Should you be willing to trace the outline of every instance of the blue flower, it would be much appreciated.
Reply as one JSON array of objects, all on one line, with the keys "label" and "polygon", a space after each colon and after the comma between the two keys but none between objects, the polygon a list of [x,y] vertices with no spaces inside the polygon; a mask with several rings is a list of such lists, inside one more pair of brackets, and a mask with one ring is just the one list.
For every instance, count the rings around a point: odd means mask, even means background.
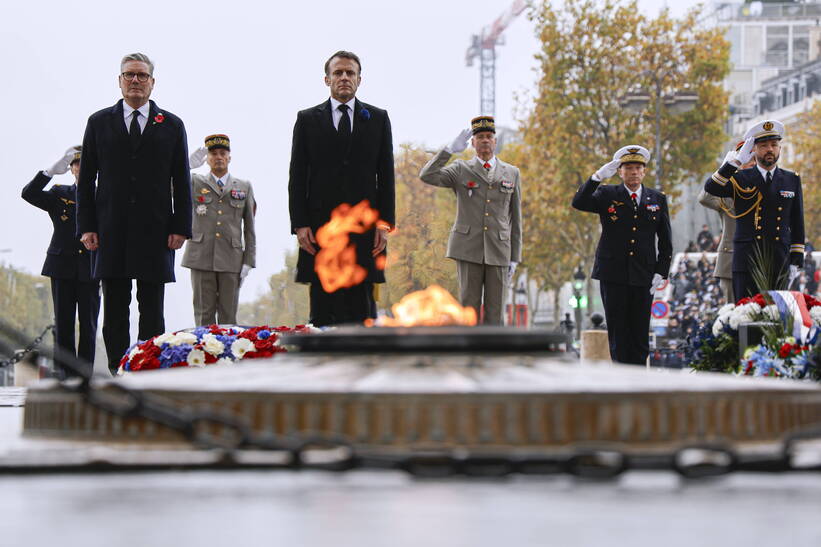
[{"label": "blue flower", "polygon": [[168,368],[175,363],[187,360],[188,355],[193,348],[193,346],[188,344],[183,344],[176,346],[171,346],[164,343],[159,358],[161,368]]},{"label": "blue flower", "polygon": [[263,340],[265,340],[270,337],[271,333],[267,330],[262,330],[257,333],[257,335],[258,339]]},{"label": "blue flower", "polygon": [[361,119],[366,121],[370,119],[371,115],[368,109],[364,108],[362,108],[359,114],[359,116]]},{"label": "blue flower", "polygon": [[201,340],[204,334],[207,334],[210,330],[206,327],[201,326],[194,329],[193,329],[192,333],[196,336],[198,340]]}]

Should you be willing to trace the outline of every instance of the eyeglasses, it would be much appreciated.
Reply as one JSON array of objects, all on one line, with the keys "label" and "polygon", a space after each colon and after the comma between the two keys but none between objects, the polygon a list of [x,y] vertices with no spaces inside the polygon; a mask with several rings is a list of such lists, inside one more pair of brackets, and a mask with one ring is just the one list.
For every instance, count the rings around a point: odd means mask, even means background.
[{"label": "eyeglasses", "polygon": [[148,81],[151,76],[150,74],[143,72],[138,73],[132,72],[121,72],[121,77],[128,81],[132,81],[136,78],[140,83],[144,83]]}]

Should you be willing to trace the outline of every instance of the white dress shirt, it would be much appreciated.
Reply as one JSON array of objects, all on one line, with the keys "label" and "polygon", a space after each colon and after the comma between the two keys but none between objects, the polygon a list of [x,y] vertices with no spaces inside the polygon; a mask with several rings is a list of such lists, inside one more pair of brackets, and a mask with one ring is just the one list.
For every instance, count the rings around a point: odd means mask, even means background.
[{"label": "white dress shirt", "polygon": [[635,191],[631,191],[623,182],[623,185],[629,196],[633,193],[637,194],[636,195],[636,203],[640,205],[643,186],[641,184]]},{"label": "white dress shirt", "polygon": [[[141,133],[144,132],[148,119],[150,107],[150,103],[148,101],[137,110],[139,113],[138,121]],[[130,127],[132,119],[132,113],[136,111],[124,101],[123,104],[123,108],[124,120],[127,132],[130,131]]]},{"label": "white dress shirt", "polygon": [[774,178],[775,170],[777,166],[774,165],[770,171],[767,170],[760,166],[761,165],[756,164],[756,166],[765,182],[767,181],[767,172],[771,173],[771,178]]},{"label": "white dress shirt", "polygon": [[[486,163],[490,163],[491,168],[486,170],[489,179],[494,171],[497,163],[495,155]],[[481,157],[476,156],[475,159],[479,168],[484,170],[484,165],[485,161],[480,158]]]},{"label": "white dress shirt", "polygon": [[222,186],[223,188],[227,185],[229,178],[229,173],[227,173],[221,177],[216,177],[212,172],[210,175],[214,181],[214,183],[218,186],[220,186],[220,182],[222,182]]},{"label": "white dress shirt", "polygon": [[343,113],[337,108],[342,104],[346,104],[349,108],[348,112],[350,119],[352,131],[353,129],[355,106],[355,98],[352,98],[349,102],[343,103],[332,97],[330,99],[331,103],[332,119],[334,127],[337,129]]}]

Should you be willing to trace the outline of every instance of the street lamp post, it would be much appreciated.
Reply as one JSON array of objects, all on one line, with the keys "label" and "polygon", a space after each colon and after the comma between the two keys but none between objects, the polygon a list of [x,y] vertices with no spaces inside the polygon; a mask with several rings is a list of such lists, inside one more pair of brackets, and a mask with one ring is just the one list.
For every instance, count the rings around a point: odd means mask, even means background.
[{"label": "street lamp post", "polygon": [[576,301],[575,312],[576,334],[576,339],[579,339],[582,328],[581,301],[581,292],[584,287],[586,277],[580,264],[573,276],[573,293]]},{"label": "street lamp post", "polygon": [[663,80],[670,72],[660,76],[655,72],[644,72],[652,77],[654,88],[654,93],[652,97],[646,90],[641,89],[625,94],[619,104],[628,112],[635,115],[642,114],[652,101],[654,105],[655,145],[654,149],[655,159],[656,185],[660,186],[663,177],[661,131],[661,117],[663,109],[675,115],[683,114],[693,109],[698,101],[698,94],[687,91],[676,91],[668,95],[663,95]]}]

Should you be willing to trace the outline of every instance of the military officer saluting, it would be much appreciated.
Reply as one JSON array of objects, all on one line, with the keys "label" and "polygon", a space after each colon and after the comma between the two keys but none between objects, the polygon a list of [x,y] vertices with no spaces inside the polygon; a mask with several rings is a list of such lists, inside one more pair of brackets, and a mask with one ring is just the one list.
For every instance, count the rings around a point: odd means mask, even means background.
[{"label": "military officer saluting", "polygon": [[[76,146],[69,149],[61,159],[48,169],[38,172],[32,181],[25,186],[22,192],[23,199],[48,213],[53,225],[53,233],[41,275],[50,277],[55,319],[55,333],[56,345],[65,352],[89,363],[87,373],[91,373],[95,355],[97,326],[100,303],[99,281],[92,279],[93,251],[87,251],[77,236],[76,209],[76,180],[79,174],[81,158],[81,146]],[[53,185],[48,191],[44,189],[54,175],[66,173],[69,169],[75,180],[71,185]],[[75,322],[79,314],[79,345],[75,346]],[[71,375],[70,370],[62,368],[58,361],[59,375]]]},{"label": "military officer saluting", "polygon": [[[797,276],[803,263],[805,234],[804,227],[802,189],[800,177],[791,171],[777,167],[784,130],[783,124],[775,120],[766,120],[751,127],[744,136],[745,142],[740,150],[728,152],[723,164],[705,183],[704,189],[713,196],[731,198],[736,222],[736,230],[733,241],[733,260],[732,267],[734,298],[740,299],[760,292],[752,276],[756,254],[766,258],[758,265],[767,270],[769,289],[778,288],[776,278],[789,266],[790,283]],[[739,168],[754,158],[756,166],[745,169]]]},{"label": "military officer saluting", "polygon": [[208,175],[192,174],[192,196],[194,212],[192,226],[193,237],[187,243],[181,266],[191,269],[195,321],[196,325],[225,324],[237,324],[236,318],[240,284],[255,265],[256,245],[254,217],[256,207],[251,183],[229,175],[228,166],[231,160],[229,138],[221,133],[205,137],[205,147],[193,152],[188,160],[192,169],[200,167],[206,159],[211,170]]},{"label": "military officer saluting", "polygon": [[[503,292],[521,258],[522,223],[521,218],[521,183],[519,169],[495,157],[496,139],[494,118],[490,116],[478,116],[471,121],[471,129],[463,130],[450,145],[437,153],[421,170],[420,177],[426,184],[453,189],[457,200],[456,218],[450,235],[446,256],[456,260],[461,304],[476,309],[477,315],[484,302],[484,324],[503,324]],[[457,160],[446,166],[453,153],[460,153],[466,149],[469,137],[477,155],[471,160]]]},{"label": "military officer saluting", "polygon": [[[598,244],[592,278],[600,280],[600,290],[606,317],[611,358],[616,362],[645,365],[649,350],[649,321],[653,293],[668,276],[672,255],[671,228],[666,197],[663,193],[641,185],[651,153],[645,148],[634,144],[620,149],[613,155],[613,160],[602,167],[587,181],[580,186],[571,202],[574,208],[599,215],[601,226],[601,236]],[[623,184],[599,186],[601,182],[617,173],[622,180]]]}]

